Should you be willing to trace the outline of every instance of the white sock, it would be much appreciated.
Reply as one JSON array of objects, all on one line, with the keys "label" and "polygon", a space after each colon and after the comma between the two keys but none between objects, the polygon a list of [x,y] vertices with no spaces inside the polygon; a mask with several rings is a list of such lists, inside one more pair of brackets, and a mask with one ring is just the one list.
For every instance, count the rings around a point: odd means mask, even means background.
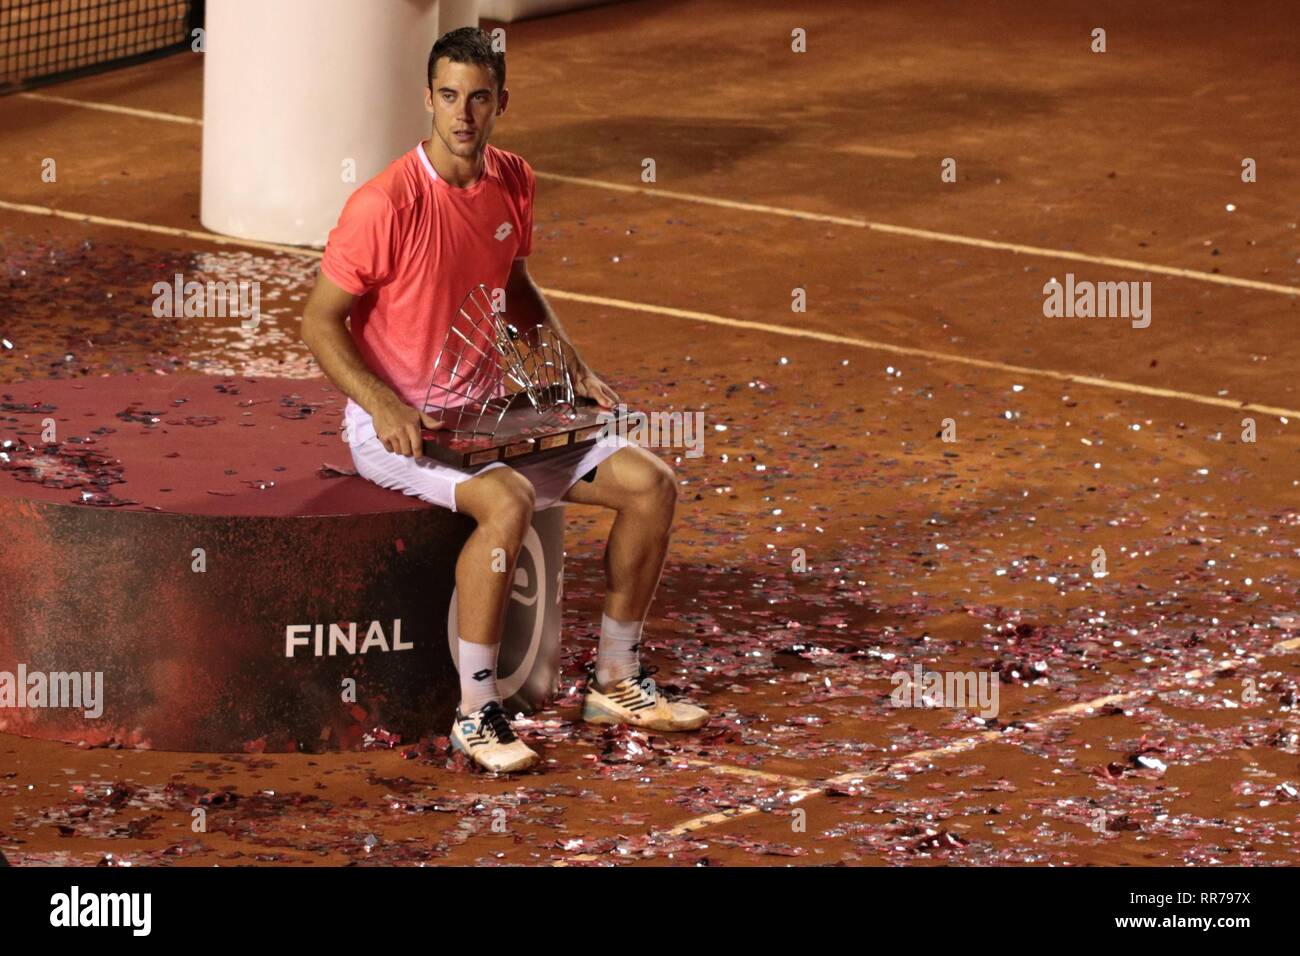
[{"label": "white sock", "polygon": [[639,649],[643,622],[619,622],[603,614],[602,618],[596,666],[596,675],[598,683],[603,686],[628,677],[634,677],[640,672]]},{"label": "white sock", "polygon": [[497,661],[500,643],[487,645],[468,642],[458,638],[458,661],[461,696],[460,706],[462,715],[467,715],[493,700],[500,702],[501,698],[497,683]]}]

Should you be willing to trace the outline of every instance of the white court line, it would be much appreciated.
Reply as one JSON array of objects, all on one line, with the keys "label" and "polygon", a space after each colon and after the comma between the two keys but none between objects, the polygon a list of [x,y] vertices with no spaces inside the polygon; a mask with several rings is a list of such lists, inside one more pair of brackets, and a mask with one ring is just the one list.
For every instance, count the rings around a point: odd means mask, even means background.
[{"label": "white court line", "polygon": [[802,338],[905,356],[959,364],[1016,375],[1044,377],[1054,380],[1155,397],[1195,402],[1201,404],[1290,418],[1300,416],[1297,410],[1120,381],[979,359],[808,329],[792,328],[692,311],[570,292],[546,289],[545,295],[558,299],[669,316],[735,328],[749,329],[796,338]]},{"label": "white court line", "polygon": [[[785,797],[792,804],[825,794],[829,787],[838,784],[851,784],[879,778],[917,761],[927,761],[972,750],[983,744],[1000,739],[1014,739],[1001,730],[990,730],[964,737],[936,748],[914,752],[892,761],[882,767],[860,771],[850,771],[789,792]],[[1038,727],[1080,714],[1094,712],[1102,708],[1177,689],[1183,683],[1203,679],[1207,674],[1199,669],[1194,669],[1149,690],[1145,689],[1110,695],[1057,708],[1039,717],[1025,719],[1022,723],[1028,726]],[[726,821],[763,812],[756,804],[750,804],[696,817],[663,831],[653,831],[655,835],[680,836]],[[1300,648],[1300,637],[1276,643],[1269,653],[1282,653]],[[1238,669],[1243,661],[1224,661],[1215,669],[1215,673]],[[685,761],[690,765],[705,769],[722,769],[703,761]],[[743,772],[745,768],[731,768]]]},{"label": "white court line", "polygon": [[0,200],[0,210],[6,210],[116,228],[121,228],[168,236],[188,238],[224,245],[234,245],[262,249],[315,258],[320,258],[323,252],[308,248],[221,235],[205,231],[152,224],[69,211],[49,207],[18,203]]},{"label": "white court line", "polygon": [[[1289,295],[1300,295],[1300,287],[1286,285],[1131,260],[966,236],[866,220],[859,217],[839,216],[761,204],[743,202],[695,194],[546,172],[536,171],[537,178],[619,192],[634,193],[741,211],[756,212],[816,222],[821,222],[916,238],[1041,257],[1084,262],[1217,284]],[[184,116],[32,93],[18,95],[74,106],[185,124],[202,125],[202,120]],[[871,148],[847,146],[843,150],[865,152]],[[874,154],[900,153],[904,151],[875,149]]]},{"label": "white court line", "polygon": [[1289,295],[1300,295],[1299,287],[1130,260],[979,238],[870,221],[861,218],[809,212],[761,204],[743,202],[674,191],[536,171],[537,178],[621,192],[634,193],[742,211],[756,212],[810,221],[834,224],[911,237],[1042,257],[1084,262],[1250,289]]},{"label": "white court line", "polygon": [[77,100],[46,94],[28,92],[17,94],[22,98],[45,102],[49,102],[99,111],[182,124],[201,126],[203,120],[180,115],[96,102]]},{"label": "white court line", "polygon": [[[801,338],[898,355],[957,364],[1021,376],[1030,376],[1124,392],[1288,418],[1300,418],[1300,410],[1248,402],[1090,376],[1022,366],[808,329],[793,328],[754,321],[734,319],[714,314],[554,289],[542,288],[544,294],[555,299],[678,318],[726,327],[746,329],[793,338]],[[255,248],[319,259],[322,251],[302,247],[223,236],[204,231],[150,224],[0,200],[0,209],[163,235],[188,238],[220,244]]]},{"label": "white court line", "polygon": [[910,151],[894,148],[880,147],[858,144],[846,144],[829,147],[829,149],[835,152],[866,156],[876,158],[917,159],[919,155]]},{"label": "white court line", "polygon": [[[982,744],[1005,738],[1005,731],[991,730],[964,737],[936,748],[912,752],[878,768],[843,773],[815,784],[797,777],[769,773],[736,766],[715,764],[701,760],[685,760],[685,764],[699,769],[764,780],[769,783],[800,786],[784,795],[791,804],[823,795],[831,785],[857,783],[879,778],[908,764],[971,751]],[[1108,695],[1058,708],[1041,716],[1021,721],[1027,726],[1042,726],[1067,717],[1094,712],[1102,708],[1176,689],[1183,683],[1202,679],[1207,674],[1197,668],[1153,688]],[[717,824],[762,812],[758,806],[749,804],[695,817],[664,831],[652,831],[652,835],[681,836]],[[593,862],[609,858],[598,854],[579,854],[550,864],[557,867],[567,866],[569,862]],[[1279,641],[1267,653],[1278,654],[1300,649],[1300,637]],[[1214,673],[1237,669],[1244,662],[1230,659],[1217,666]]]}]

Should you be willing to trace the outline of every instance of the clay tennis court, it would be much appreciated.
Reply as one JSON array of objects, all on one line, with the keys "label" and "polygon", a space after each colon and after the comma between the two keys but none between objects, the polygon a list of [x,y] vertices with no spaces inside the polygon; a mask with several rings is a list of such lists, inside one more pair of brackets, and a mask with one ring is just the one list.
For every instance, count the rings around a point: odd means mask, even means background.
[{"label": "clay tennis court", "polygon": [[[1295,340],[1300,271],[1296,200],[1296,9],[1283,4],[980,3],[827,2],[793,13],[783,4],[638,0],[509,25],[510,105],[493,142],[528,159],[539,175],[532,271],[588,358],[632,405],[705,413],[703,456],[661,449],[680,477],[677,531],[645,639],[660,681],[713,711],[705,730],[680,737],[581,724],[576,686],[595,648],[608,520],[577,506],[568,509],[563,672],[555,705],[519,725],[544,763],[514,779],[472,773],[434,738],[356,752],[189,754],[0,737],[0,849],[13,865],[248,865],[1292,865],[1297,863],[1300,497],[1300,379]],[[203,58],[184,54],[0,98],[1,382],[141,373],[223,379],[320,376],[296,330],[320,254],[208,235],[198,220]],[[151,284],[177,271],[262,281],[264,322],[253,334],[228,321],[153,318]],[[1081,282],[1150,282],[1151,319],[1044,317],[1044,283],[1070,273]],[[969,708],[892,706],[892,673],[924,670],[998,674],[1000,710],[987,720]],[[57,185],[40,178],[44,157],[59,157]],[[207,810],[207,833],[191,831],[194,808]],[[1106,53],[1089,49],[1095,27],[1106,29]],[[1242,182],[1243,158],[1256,160],[1257,182]],[[794,29],[806,30],[806,53],[790,50]]]}]

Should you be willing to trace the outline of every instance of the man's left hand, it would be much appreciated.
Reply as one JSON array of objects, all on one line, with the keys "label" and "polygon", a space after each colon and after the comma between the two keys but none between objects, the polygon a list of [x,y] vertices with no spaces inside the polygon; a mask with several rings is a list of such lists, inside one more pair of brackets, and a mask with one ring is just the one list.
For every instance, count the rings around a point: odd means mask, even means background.
[{"label": "man's left hand", "polygon": [[575,391],[580,396],[595,400],[602,409],[611,409],[619,403],[619,396],[600,377],[590,370],[585,370],[576,374],[574,378]]}]

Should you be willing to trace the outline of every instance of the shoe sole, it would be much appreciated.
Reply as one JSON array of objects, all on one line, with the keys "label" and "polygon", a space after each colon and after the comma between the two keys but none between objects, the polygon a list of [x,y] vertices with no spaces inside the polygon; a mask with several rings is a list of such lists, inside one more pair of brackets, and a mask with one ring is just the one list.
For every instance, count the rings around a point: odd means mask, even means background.
[{"label": "shoe sole", "polygon": [[662,732],[684,732],[698,729],[708,722],[709,715],[705,714],[697,720],[686,722],[656,720],[641,722],[610,712],[594,702],[586,702],[581,716],[584,722],[601,725],[610,725],[627,724],[631,726]]},{"label": "shoe sole", "polygon": [[493,773],[511,773],[524,770],[536,764],[539,758],[536,754],[529,758],[524,758],[520,762],[500,768],[491,767],[481,762],[453,735],[450,740],[454,750],[461,752],[476,766],[485,771]]}]

